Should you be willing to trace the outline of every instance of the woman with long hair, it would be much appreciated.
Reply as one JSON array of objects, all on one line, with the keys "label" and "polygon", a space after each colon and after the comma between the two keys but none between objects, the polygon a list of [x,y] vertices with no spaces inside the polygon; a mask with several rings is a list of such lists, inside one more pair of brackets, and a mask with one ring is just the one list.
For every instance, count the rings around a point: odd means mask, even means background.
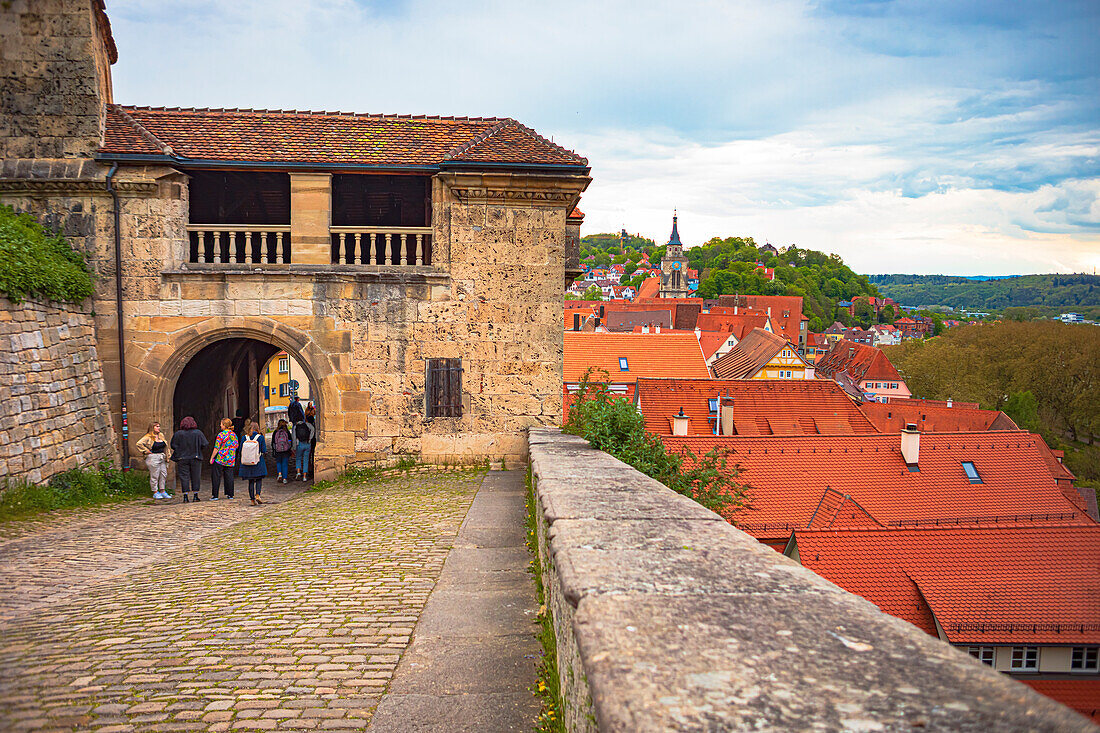
[{"label": "woman with long hair", "polygon": [[239,475],[242,479],[247,478],[249,495],[253,505],[264,503],[259,499],[262,486],[262,478],[267,475],[265,458],[266,454],[266,441],[258,423],[253,420],[250,430],[246,435],[241,445],[240,454],[241,465]]},{"label": "woman with long hair", "polygon": [[161,432],[160,423],[156,421],[151,423],[145,435],[137,441],[136,446],[145,458],[145,462],[150,474],[150,486],[153,492],[153,499],[171,499],[172,495],[168,493],[166,485],[168,472],[167,463],[171,453],[166,436]]},{"label": "woman with long hair", "polygon": [[[170,442],[171,458],[177,465],[177,476],[185,502],[192,500],[198,503],[201,480],[201,468],[204,450],[209,444],[193,417],[187,416],[180,421],[180,429],[173,434]],[[188,499],[188,493],[194,493],[193,499]]]},{"label": "woman with long hair", "polygon": [[293,452],[293,439],[286,419],[280,419],[275,430],[272,435],[272,446],[276,460],[277,475],[276,482],[287,483],[289,468],[289,459]]}]

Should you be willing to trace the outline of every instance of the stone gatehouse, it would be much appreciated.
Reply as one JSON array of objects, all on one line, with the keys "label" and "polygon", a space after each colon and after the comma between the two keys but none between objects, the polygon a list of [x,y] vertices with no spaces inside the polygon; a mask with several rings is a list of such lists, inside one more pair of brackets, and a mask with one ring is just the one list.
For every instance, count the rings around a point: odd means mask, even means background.
[{"label": "stone gatehouse", "polygon": [[136,438],[153,419],[175,424],[185,414],[195,414],[208,433],[217,419],[238,409],[254,416],[260,406],[259,374],[268,358],[282,350],[294,355],[307,372],[318,407],[318,476],[403,453],[438,461],[519,459],[526,454],[525,428],[561,419],[562,306],[566,270],[576,266],[576,236],[570,238],[566,218],[590,181],[587,161],[511,119],[430,117],[263,110],[168,109],[115,105],[109,71],[117,56],[103,0],[17,0],[0,8],[0,115],[0,202],[34,214],[87,253],[97,275],[93,304],[99,353],[116,428],[123,428],[122,372],[129,431]]}]

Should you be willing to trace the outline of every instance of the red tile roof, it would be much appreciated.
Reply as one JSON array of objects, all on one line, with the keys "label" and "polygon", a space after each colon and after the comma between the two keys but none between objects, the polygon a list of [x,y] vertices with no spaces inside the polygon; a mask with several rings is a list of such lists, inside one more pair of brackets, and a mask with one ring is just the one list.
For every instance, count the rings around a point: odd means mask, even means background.
[{"label": "red tile roof", "polygon": [[581,221],[585,218],[585,214],[575,205],[572,210],[567,214],[567,219],[575,221]]},{"label": "red tile roof", "polygon": [[1023,683],[1028,685],[1036,691],[1069,707],[1095,722],[1100,723],[1100,678],[1094,675],[1089,678],[1083,679],[1018,679]]},{"label": "red tile roof", "polygon": [[[784,537],[793,529],[806,529],[827,488],[850,496],[877,521],[887,526],[903,523],[1026,521],[1093,523],[1091,519],[1065,497],[1040,453],[1041,438],[1025,431],[926,434],[920,435],[919,471],[910,473],[900,453],[899,434],[815,435],[662,438],[670,452],[681,452],[685,446],[698,456],[716,447],[727,451],[729,464],[741,466],[740,479],[751,487],[752,508],[737,515],[736,524],[758,538]],[[962,461],[972,461],[983,482],[971,484],[962,467]]]},{"label": "red tile roof", "polygon": [[668,310],[653,310],[639,311],[611,310],[606,313],[606,327],[609,332],[632,332],[644,326],[655,328],[659,327],[663,330],[669,330],[672,326],[672,313]]},{"label": "red tile roof", "polygon": [[586,166],[588,160],[555,144],[512,119],[379,115],[327,112],[156,108],[108,105],[104,144],[99,152],[109,154],[171,155],[175,158],[234,162],[293,163],[358,166],[435,166],[451,162]]},{"label": "red tile roof", "polygon": [[736,344],[737,336],[731,332],[723,331],[710,331],[702,330],[699,334],[699,339],[700,345],[705,357],[709,360],[731,337]]},{"label": "red tile roof", "polygon": [[887,403],[863,403],[860,408],[880,432],[899,432],[908,424],[916,424],[920,432],[951,432],[993,430],[1017,430],[1018,426],[1002,411],[930,405],[915,401],[901,399]]},{"label": "red tile roof", "polygon": [[[645,334],[581,333],[567,331],[564,335],[563,381],[570,383],[579,382],[589,367],[605,370],[611,383],[633,383],[640,377],[682,377],[709,378],[709,372],[694,333]],[[620,357],[626,357],[628,370],[620,370]],[[595,374],[592,381],[603,381],[603,376]]]},{"label": "red tile roof", "polygon": [[816,366],[821,373],[830,377],[837,373],[846,372],[856,381],[875,380],[903,382],[899,373],[882,351],[875,347],[842,339],[836,342],[828,352],[817,359]]},{"label": "red tile roof", "polygon": [[1100,644],[1100,524],[1084,525],[1012,525],[870,529],[794,532],[800,562],[834,583],[869,600],[887,612],[917,625],[936,636],[936,626],[928,624],[930,611],[951,644],[1002,644],[1007,643]]},{"label": "red tile roof", "polygon": [[715,313],[713,308],[709,313],[700,313],[695,326],[704,331],[722,331],[734,334],[739,341],[754,328],[764,328],[768,322],[768,315],[760,313],[740,314],[736,315],[721,313]]},{"label": "red tile roof", "polygon": [[661,277],[651,277],[642,281],[636,294],[636,300],[640,300],[648,298],[656,298],[660,291]]},{"label": "red tile roof", "polygon": [[727,379],[748,379],[754,376],[784,348],[789,344],[786,338],[759,328],[754,328],[743,337],[733,349],[713,364],[713,373],[716,378]]},{"label": "red tile roof", "polygon": [[672,435],[671,419],[682,407],[689,418],[689,435],[714,436],[715,422],[711,417],[709,400],[720,397],[723,405],[732,406],[735,430],[740,434],[768,435],[875,433],[875,429],[838,385],[831,381],[817,380],[735,380],[681,379],[638,379],[637,400],[649,431],[659,435]]},{"label": "red tile roof", "polygon": [[727,295],[721,295],[719,299],[719,305],[725,307],[738,306],[739,310],[747,307],[762,312],[769,313],[774,323],[790,342],[797,344],[799,340],[802,320],[802,298],[798,296]]}]

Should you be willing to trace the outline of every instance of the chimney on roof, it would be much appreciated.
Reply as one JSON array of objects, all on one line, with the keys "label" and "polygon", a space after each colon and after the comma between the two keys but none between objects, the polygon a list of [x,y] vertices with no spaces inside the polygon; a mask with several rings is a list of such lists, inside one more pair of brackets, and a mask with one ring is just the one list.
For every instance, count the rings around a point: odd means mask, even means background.
[{"label": "chimney on roof", "polygon": [[918,465],[919,457],[920,434],[915,423],[907,423],[905,427],[901,432],[901,452],[906,465],[912,468]]},{"label": "chimney on roof", "polygon": [[644,335],[650,333],[650,328],[648,323],[643,325],[642,324],[641,331]]},{"label": "chimney on roof", "polygon": [[734,409],[732,404],[721,404],[720,421],[720,434],[729,436],[734,434]]},{"label": "chimney on roof", "polygon": [[678,414],[673,416],[673,436],[688,436],[688,431],[689,417],[684,412],[682,406],[681,406]]},{"label": "chimney on roof", "polygon": [[947,407],[950,408],[953,406],[953,401],[950,397],[947,401]]},{"label": "chimney on roof", "polygon": [[580,313],[574,313],[573,326],[573,331],[581,331],[581,317]]},{"label": "chimney on roof", "polygon": [[659,334],[661,332],[661,328],[660,324],[656,324],[655,327],[655,333]]},{"label": "chimney on roof", "polygon": [[600,305],[599,310],[599,315],[602,320],[605,316],[605,307],[604,305]]},{"label": "chimney on roof", "polygon": [[848,355],[851,359],[854,355],[854,351],[855,351],[854,347],[849,347],[848,351]]},{"label": "chimney on roof", "polygon": [[595,319],[594,324],[595,330],[598,330],[601,325],[601,317],[597,316]]}]

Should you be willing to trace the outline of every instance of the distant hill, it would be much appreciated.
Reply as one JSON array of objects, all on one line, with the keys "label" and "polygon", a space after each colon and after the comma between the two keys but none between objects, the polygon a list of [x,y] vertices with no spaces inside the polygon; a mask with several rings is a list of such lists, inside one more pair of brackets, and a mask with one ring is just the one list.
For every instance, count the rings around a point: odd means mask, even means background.
[{"label": "distant hill", "polygon": [[905,305],[940,305],[973,310],[994,311],[1012,307],[1038,307],[1066,310],[1100,307],[1100,276],[1081,274],[1060,275],[1056,274],[1024,275],[981,280],[960,276],[888,274],[868,276],[868,280],[877,287],[882,294],[890,297]]}]

